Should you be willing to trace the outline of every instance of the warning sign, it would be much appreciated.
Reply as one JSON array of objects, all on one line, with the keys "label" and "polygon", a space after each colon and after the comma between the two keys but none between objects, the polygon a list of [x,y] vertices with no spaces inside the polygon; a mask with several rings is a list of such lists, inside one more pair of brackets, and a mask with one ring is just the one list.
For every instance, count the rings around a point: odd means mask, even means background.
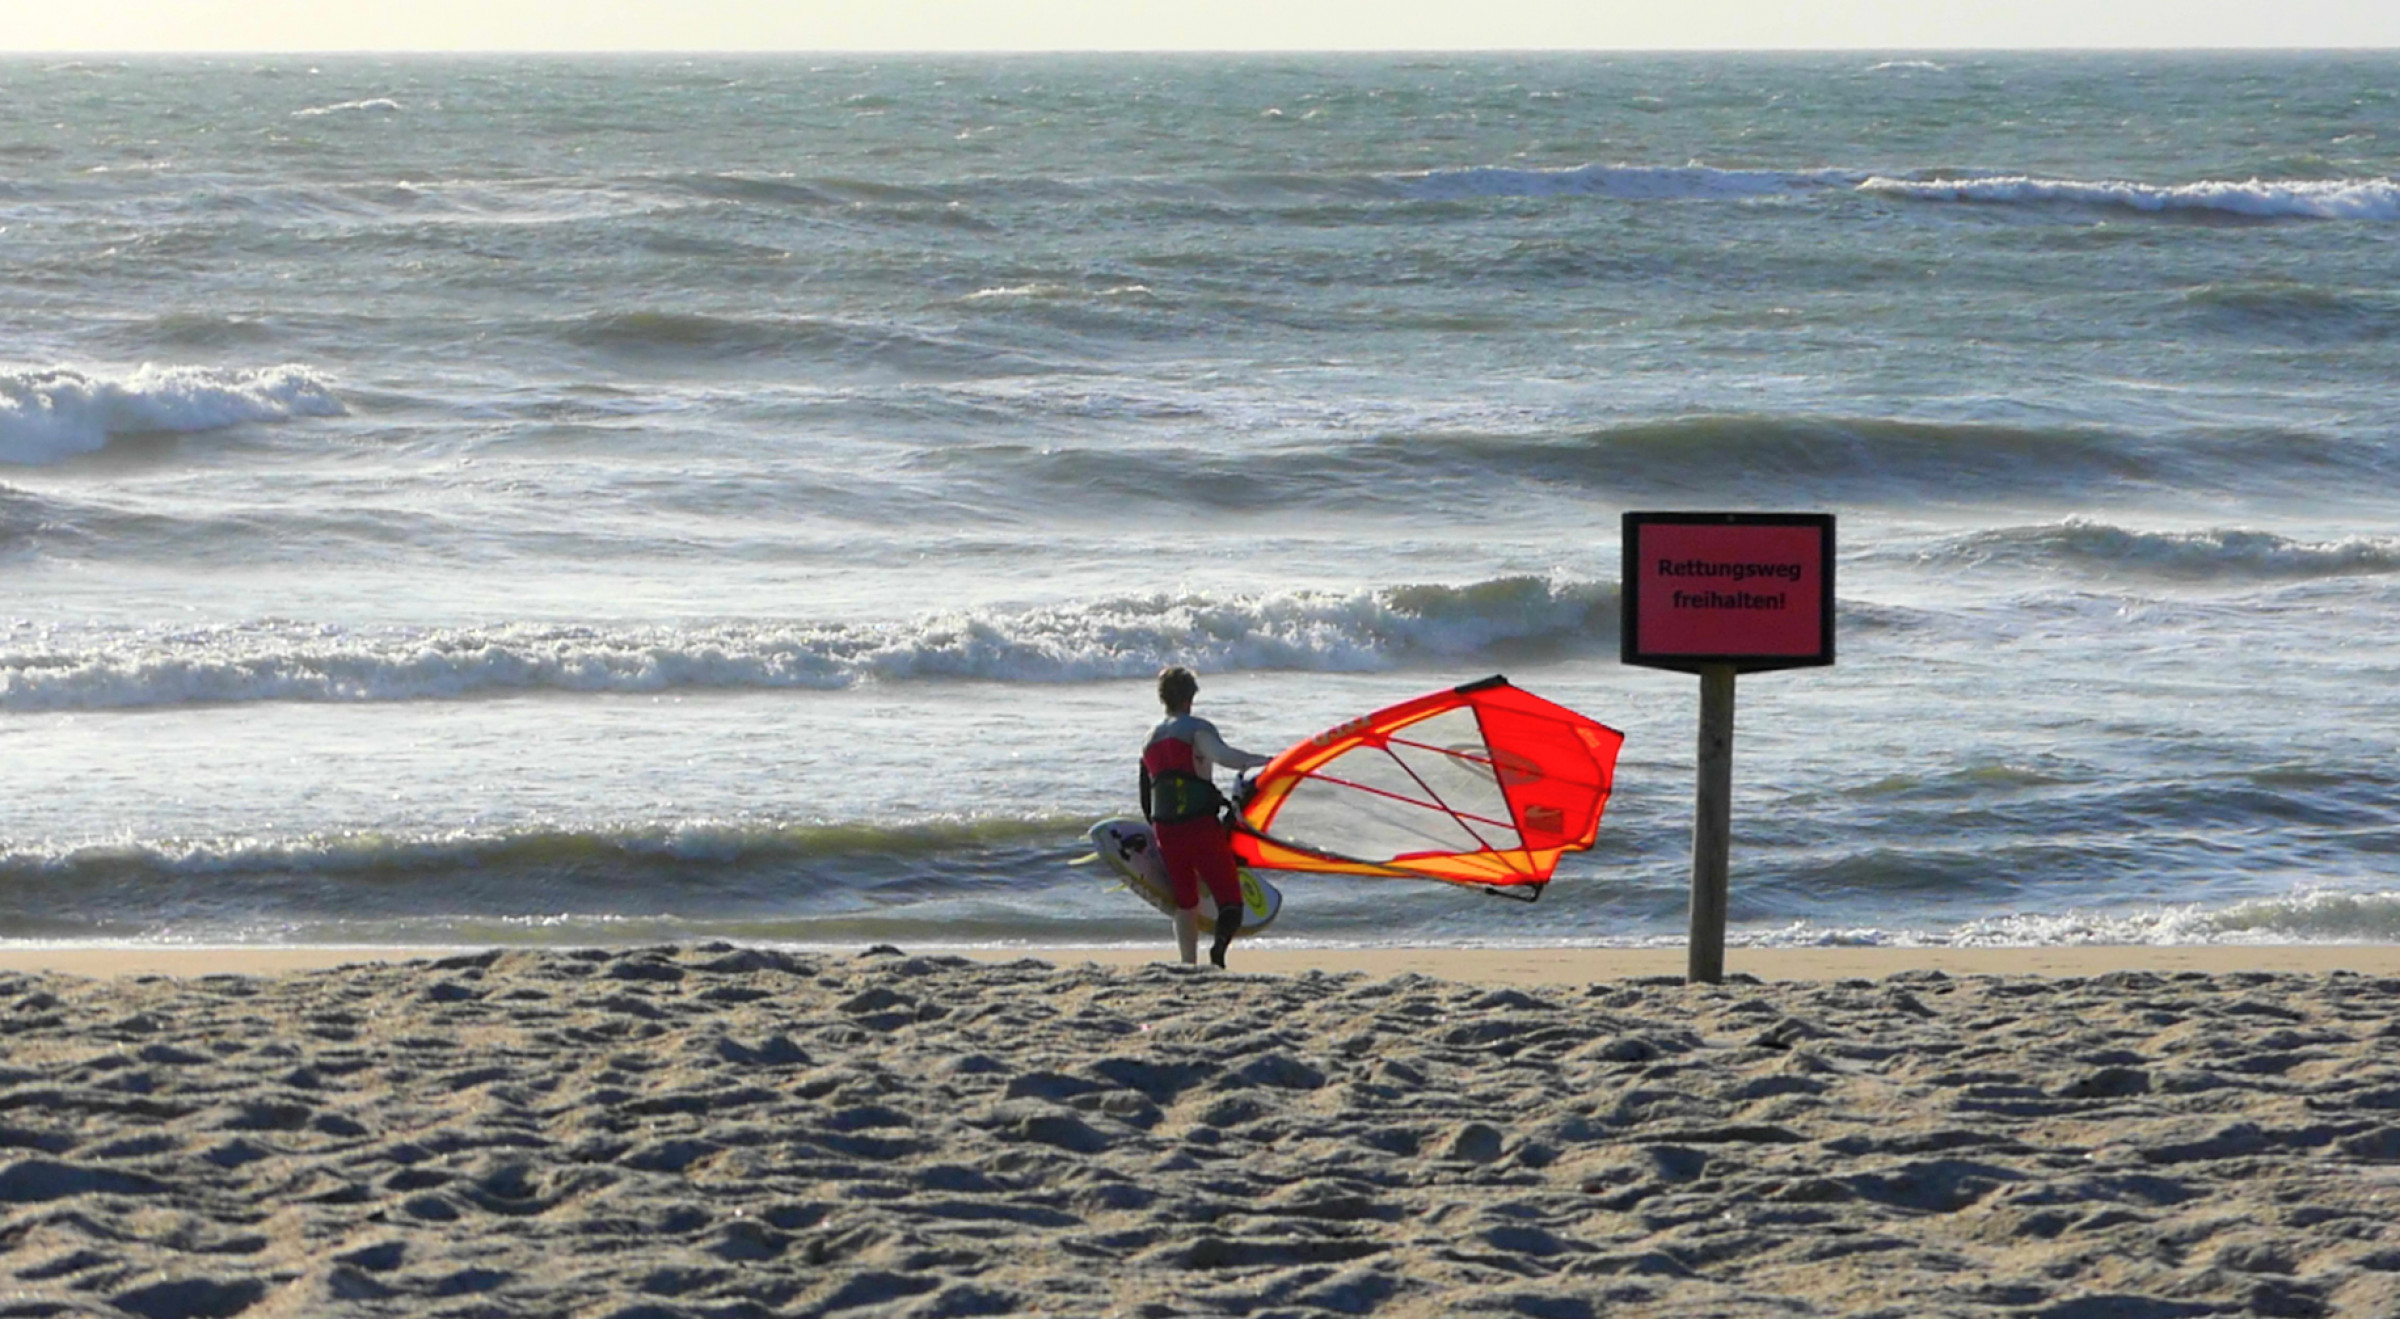
[{"label": "warning sign", "polygon": [[1623,518],[1622,659],[1626,664],[1689,671],[1725,664],[1743,672],[1834,663],[1834,517],[1826,513],[1626,513]]}]

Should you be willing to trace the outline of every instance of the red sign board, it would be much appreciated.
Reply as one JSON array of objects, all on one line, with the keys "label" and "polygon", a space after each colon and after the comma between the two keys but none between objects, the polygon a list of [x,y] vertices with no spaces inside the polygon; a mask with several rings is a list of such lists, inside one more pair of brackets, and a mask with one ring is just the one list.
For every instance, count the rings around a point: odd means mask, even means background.
[{"label": "red sign board", "polygon": [[1755,513],[1626,513],[1623,518],[1622,659],[1626,664],[1690,671],[1727,664],[1742,672],[1834,663],[1834,517],[1829,514]]}]

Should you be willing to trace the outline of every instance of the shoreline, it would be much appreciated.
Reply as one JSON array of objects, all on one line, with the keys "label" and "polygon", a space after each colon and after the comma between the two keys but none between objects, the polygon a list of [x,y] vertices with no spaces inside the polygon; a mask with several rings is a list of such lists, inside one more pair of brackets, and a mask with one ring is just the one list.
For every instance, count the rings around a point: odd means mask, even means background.
[{"label": "shoreline", "polygon": [[[1906,972],[1938,972],[1953,976],[2031,976],[2072,980],[2126,971],[2209,974],[2266,973],[2400,976],[2400,944],[2076,945],[1990,948],[1916,947],[1727,949],[1726,978],[1781,982],[1878,980]],[[1687,953],[1681,948],[1508,947],[1288,947],[1269,944],[1232,951],[1232,972],[1294,977],[1311,972],[1362,974],[1377,980],[1413,973],[1447,981],[1531,986],[1683,977]],[[332,946],[0,945],[0,973],[54,973],[93,978],[232,975],[265,976],[354,965],[425,961],[481,952],[563,952],[571,949],[520,945]],[[905,953],[961,956],[989,964],[1031,959],[1066,968],[1089,964],[1124,969],[1173,962],[1173,949],[1163,942],[1158,947],[1045,945],[1008,946],[906,945]],[[809,953],[839,955],[864,951],[863,945],[806,949]]]}]

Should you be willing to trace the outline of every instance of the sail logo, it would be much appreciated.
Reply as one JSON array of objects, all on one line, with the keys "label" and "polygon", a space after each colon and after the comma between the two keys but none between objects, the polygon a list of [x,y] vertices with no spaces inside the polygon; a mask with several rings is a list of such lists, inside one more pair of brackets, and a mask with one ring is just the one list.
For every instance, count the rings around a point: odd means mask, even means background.
[{"label": "sail logo", "polygon": [[1347,741],[1370,727],[1373,721],[1370,717],[1361,717],[1347,721],[1311,738],[1309,744],[1316,747],[1323,748]]}]

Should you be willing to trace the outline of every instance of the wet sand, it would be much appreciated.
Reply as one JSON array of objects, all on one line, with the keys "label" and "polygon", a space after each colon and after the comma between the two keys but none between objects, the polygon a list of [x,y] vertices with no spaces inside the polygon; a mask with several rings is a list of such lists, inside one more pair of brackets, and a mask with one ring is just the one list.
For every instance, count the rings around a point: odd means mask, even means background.
[{"label": "wet sand", "polygon": [[2400,996],[2392,949],[2047,951],[2070,968],[1905,954],[1892,966],[1839,949],[1837,974],[1767,976],[1765,955],[1733,954],[1724,986],[1683,985],[1680,956],[1393,951],[1372,970],[1304,969],[1261,947],[1223,974],[1096,954],[800,953],[712,947],[473,954],[410,961],[344,949],[341,967],[274,966],[224,953],[75,973],[18,949],[0,973],[0,1314],[269,1315],[1345,1315],[2116,1316],[2400,1314]]}]

